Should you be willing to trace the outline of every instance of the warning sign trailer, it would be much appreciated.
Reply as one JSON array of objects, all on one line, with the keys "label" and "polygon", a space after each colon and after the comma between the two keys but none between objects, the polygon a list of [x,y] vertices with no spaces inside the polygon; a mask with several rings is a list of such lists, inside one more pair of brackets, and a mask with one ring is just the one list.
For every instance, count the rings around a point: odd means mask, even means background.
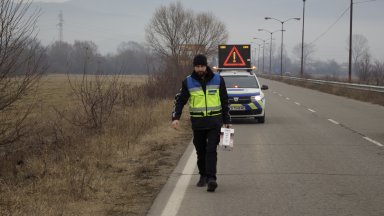
[{"label": "warning sign trailer", "polygon": [[251,47],[249,44],[237,45],[231,45],[225,44],[227,45],[219,45],[219,67],[220,69],[229,68],[238,68],[251,69],[251,60],[250,56],[251,52]]}]

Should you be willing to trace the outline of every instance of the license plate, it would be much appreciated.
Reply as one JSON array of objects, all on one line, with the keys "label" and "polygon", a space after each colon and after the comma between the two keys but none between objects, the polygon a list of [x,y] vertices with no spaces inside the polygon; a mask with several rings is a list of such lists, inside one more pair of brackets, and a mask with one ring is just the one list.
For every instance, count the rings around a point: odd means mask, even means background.
[{"label": "license plate", "polygon": [[230,106],[230,110],[235,111],[241,111],[245,110],[245,107],[243,106]]}]

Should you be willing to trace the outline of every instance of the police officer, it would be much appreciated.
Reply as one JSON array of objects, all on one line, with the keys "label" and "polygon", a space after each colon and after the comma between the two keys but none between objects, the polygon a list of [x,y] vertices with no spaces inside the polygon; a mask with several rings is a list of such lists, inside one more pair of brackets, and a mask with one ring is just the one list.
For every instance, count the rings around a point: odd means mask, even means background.
[{"label": "police officer", "polygon": [[174,109],[172,113],[172,127],[177,130],[179,126],[179,121],[184,105],[189,101],[189,108],[193,132],[193,141],[197,154],[197,162],[200,178],[196,186],[203,187],[207,185],[207,191],[214,192],[218,185],[216,181],[217,150],[217,146],[220,140],[220,130],[222,126],[231,127],[228,102],[228,97],[224,79],[218,74],[213,73],[211,69],[207,64],[207,60],[206,56],[199,54],[194,57],[193,62],[194,70],[191,75],[186,78],[182,83],[182,87],[179,93],[176,95]]}]

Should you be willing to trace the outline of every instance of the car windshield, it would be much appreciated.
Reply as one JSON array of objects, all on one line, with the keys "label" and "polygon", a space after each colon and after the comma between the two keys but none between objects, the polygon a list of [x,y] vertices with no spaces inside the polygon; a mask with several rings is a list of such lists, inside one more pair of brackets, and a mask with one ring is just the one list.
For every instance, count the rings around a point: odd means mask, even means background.
[{"label": "car windshield", "polygon": [[225,81],[227,89],[228,88],[259,88],[258,84],[255,77],[253,76],[223,76],[223,77]]}]

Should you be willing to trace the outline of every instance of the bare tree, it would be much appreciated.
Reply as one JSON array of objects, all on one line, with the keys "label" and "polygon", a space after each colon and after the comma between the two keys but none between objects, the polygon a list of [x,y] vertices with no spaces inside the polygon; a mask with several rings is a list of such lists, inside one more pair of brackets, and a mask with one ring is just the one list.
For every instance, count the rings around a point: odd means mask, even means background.
[{"label": "bare tree", "polygon": [[[310,64],[312,61],[312,55],[316,52],[316,48],[314,44],[310,44],[304,43],[303,61],[305,65]],[[293,53],[297,58],[299,61],[301,58],[301,52],[302,44],[300,43],[293,47]]]},{"label": "bare tree", "polygon": [[191,40],[194,28],[193,13],[183,8],[180,2],[176,3],[171,3],[168,7],[162,6],[156,10],[154,15],[152,19],[146,29],[146,39],[148,43],[157,55],[162,58],[167,59],[174,59],[179,64],[179,58],[183,53],[184,49],[183,45],[189,44]]},{"label": "bare tree", "polygon": [[148,43],[157,55],[166,59],[171,59],[176,61],[176,63],[180,63],[188,57],[197,53],[203,53],[209,56],[217,52],[217,46],[227,40],[228,34],[224,24],[218,20],[210,13],[200,13],[196,15],[192,12],[183,8],[180,2],[176,3],[171,3],[168,7],[164,6],[157,9],[149,24],[146,29],[146,38]]},{"label": "bare tree", "polygon": [[361,58],[356,64],[356,71],[360,82],[368,83],[371,75],[372,66],[371,63],[371,56],[369,53],[365,53]]},{"label": "bare tree", "polygon": [[47,51],[47,57],[49,62],[49,66],[48,73],[66,73],[66,72],[68,68],[69,59],[71,55],[72,52],[73,54],[73,48],[71,44],[64,42],[60,42],[58,41],[48,46]]},{"label": "bare tree", "polygon": [[376,85],[384,85],[384,62],[376,61],[375,62],[372,69],[372,78]]},{"label": "bare tree", "polygon": [[228,36],[225,25],[216,18],[210,13],[200,13],[196,15],[195,22],[195,29],[193,33],[192,44],[196,44],[196,48],[194,51],[193,55],[200,53],[204,53],[208,56],[212,56],[218,52],[218,45],[225,42],[227,40]]},{"label": "bare tree", "polygon": [[119,94],[119,80],[118,76],[107,76],[100,74],[96,74],[92,76],[87,74],[83,74],[81,80],[82,81],[74,80],[70,80],[72,89],[80,103],[78,105],[77,109],[73,112],[71,117],[66,117],[71,123],[77,126],[82,127],[88,129],[94,129],[98,132],[102,132],[104,125],[108,120],[116,104],[117,98]]},{"label": "bare tree", "polygon": [[96,44],[94,42],[90,41],[75,41],[73,45],[73,49],[69,59],[69,73],[84,74],[84,72],[89,73],[89,71],[94,72],[95,72],[98,66],[98,61],[96,61],[97,57],[101,57],[98,54],[98,48]]},{"label": "bare tree", "polygon": [[144,52],[145,50],[145,48],[143,44],[138,43],[134,41],[130,41],[128,42],[124,42],[120,43],[118,47],[117,48],[117,53],[122,53],[127,51],[134,52]]},{"label": "bare tree", "polygon": [[22,136],[25,128],[24,121],[30,112],[31,107],[19,102],[28,95],[35,86],[46,68],[43,63],[43,59],[45,51],[36,39],[36,23],[40,13],[38,10],[30,11],[31,1],[27,0],[1,0],[0,3],[0,145],[3,145],[12,143]]},{"label": "bare tree", "polygon": [[352,43],[353,45],[352,50],[353,70],[356,74],[358,69],[358,68],[361,63],[362,58],[366,58],[368,53],[369,56],[369,49],[368,42],[367,38],[363,35],[359,34],[354,34],[352,37]]},{"label": "bare tree", "polygon": [[100,57],[97,53],[97,47],[92,43],[79,42],[75,44],[77,48],[73,55],[77,61],[82,61],[82,76],[78,76],[70,77],[68,72],[68,80],[75,95],[78,101],[76,109],[72,112],[70,116],[66,115],[61,111],[57,110],[59,114],[73,124],[80,127],[88,129],[93,129],[100,133],[104,127],[104,125],[108,120],[116,104],[117,98],[119,94],[120,86],[120,80],[118,75],[104,75],[100,62]]},{"label": "bare tree", "polygon": [[110,59],[113,63],[115,73],[132,74],[148,74],[149,70],[157,64],[155,59],[152,56],[149,50],[149,48],[144,45],[140,44],[136,42],[131,41],[129,42],[125,42],[121,43],[118,47],[117,54]]},{"label": "bare tree", "polygon": [[156,10],[149,24],[146,29],[146,39],[148,44],[152,49],[155,55],[162,59],[163,66],[162,71],[149,79],[148,84],[148,88],[158,88],[164,87],[163,91],[158,91],[148,92],[150,97],[172,97],[178,89],[177,83],[182,80],[189,71],[191,67],[191,60],[193,55],[197,53],[201,53],[205,54],[209,57],[215,53],[219,44],[226,41],[228,34],[224,24],[219,21],[212,15],[208,13],[204,13],[196,14],[189,10],[184,9],[179,1],[178,3],[172,3],[168,6],[162,6]]}]

